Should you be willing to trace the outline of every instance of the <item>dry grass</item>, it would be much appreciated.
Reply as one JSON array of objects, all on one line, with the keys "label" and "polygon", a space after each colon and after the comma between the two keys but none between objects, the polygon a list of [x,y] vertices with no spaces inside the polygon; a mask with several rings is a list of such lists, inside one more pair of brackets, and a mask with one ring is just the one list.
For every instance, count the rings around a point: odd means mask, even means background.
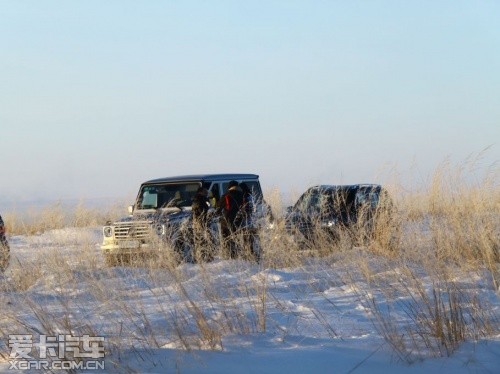
[{"label": "dry grass", "polygon": [[87,207],[83,201],[73,207],[66,207],[60,202],[53,203],[40,208],[30,208],[24,212],[8,211],[2,212],[2,216],[5,222],[7,232],[11,235],[34,235],[43,233],[50,230],[59,229],[69,227],[80,227],[99,226],[103,225],[108,221],[114,220],[121,215],[124,215],[126,211],[122,205],[115,204],[115,205],[101,209],[94,207]]},{"label": "dry grass", "polygon": [[[360,298],[373,315],[374,325],[401,359],[410,363],[428,355],[449,356],[466,340],[474,341],[483,337],[497,335],[500,331],[498,317],[487,302],[481,299],[477,289],[470,289],[469,285],[477,278],[482,279],[496,290],[500,290],[500,194],[496,169],[491,170],[483,179],[473,182],[464,172],[467,168],[450,169],[450,165],[446,163],[433,175],[432,183],[421,191],[396,195],[399,219],[402,224],[397,256],[391,258],[390,252],[375,251],[387,258],[374,265],[359,256],[350,260],[357,265],[357,278],[349,277],[348,282],[364,279],[370,286],[369,290],[359,290]],[[398,322],[396,311],[404,310],[409,322],[402,327]],[[380,230],[388,230],[384,222]],[[426,288],[424,280],[432,286]],[[385,274],[382,278],[377,275],[381,273]]]},{"label": "dry grass", "polygon": [[[482,279],[489,278],[497,290],[500,279],[499,267],[500,193],[493,174],[475,184],[464,182],[460,173],[454,175],[439,169],[430,185],[421,191],[409,193],[391,192],[397,210],[383,204],[372,236],[368,236],[363,225],[350,232],[340,231],[335,240],[321,231],[316,232],[313,241],[305,247],[291,238],[282,221],[283,203],[278,190],[265,194],[277,219],[272,230],[259,233],[264,256],[260,265],[244,262],[237,266],[259,266],[258,276],[227,281],[204,264],[196,265],[196,276],[200,282],[195,288],[190,282],[193,275],[170,256],[141,261],[126,268],[107,268],[102,257],[96,255],[93,238],[76,238],[76,244],[80,251],[68,255],[65,248],[70,242],[61,237],[61,248],[30,259],[13,259],[8,278],[3,280],[0,289],[4,292],[17,294],[26,310],[23,314],[4,305],[0,309],[4,320],[9,319],[9,331],[54,334],[59,331],[75,334],[89,333],[99,335],[107,332],[108,348],[117,367],[121,366],[120,355],[132,345],[143,360],[154,360],[154,355],[146,353],[153,348],[168,346],[191,351],[197,349],[223,349],[223,338],[228,335],[262,333],[271,328],[268,311],[271,304],[286,311],[286,304],[270,290],[266,269],[301,268],[309,265],[311,256],[320,257],[323,264],[329,265],[332,279],[341,265],[353,270],[343,275],[343,282],[358,289],[360,299],[373,316],[374,326],[403,361],[412,362],[419,357],[450,355],[463,341],[500,333],[498,321],[489,308],[473,291],[464,286],[465,280],[479,274]],[[69,213],[58,204],[22,220],[12,212],[3,214],[9,234],[32,236],[60,228],[98,226],[119,215],[116,209],[104,212],[79,206]],[[39,286],[57,290],[60,309],[47,309],[43,297],[32,290]],[[312,313],[332,338],[338,338],[336,328],[324,313],[312,306]],[[149,294],[148,305],[127,302],[136,289]],[[393,310],[405,310],[407,323],[403,325],[396,322]],[[113,279],[113,288],[105,287],[102,279]],[[311,290],[317,274],[311,270]],[[84,294],[83,299],[72,297],[73,293]],[[216,246],[210,249],[218,255],[220,248]],[[96,314],[106,323],[96,322]],[[3,323],[1,333],[9,333]],[[423,279],[433,286],[426,288]],[[109,336],[109,325],[115,333]],[[89,305],[79,305],[81,299]]]}]

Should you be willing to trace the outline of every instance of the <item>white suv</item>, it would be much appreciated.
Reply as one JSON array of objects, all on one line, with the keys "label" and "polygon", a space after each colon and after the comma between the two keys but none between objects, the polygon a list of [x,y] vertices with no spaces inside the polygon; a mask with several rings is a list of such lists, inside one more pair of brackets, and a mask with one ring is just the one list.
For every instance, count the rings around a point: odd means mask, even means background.
[{"label": "white suv", "polygon": [[[153,255],[159,251],[172,250],[176,252],[178,258],[189,261],[193,259],[192,246],[192,234],[191,229],[192,215],[191,208],[192,200],[199,187],[204,187],[208,190],[211,207],[215,208],[216,203],[227,190],[230,181],[244,182],[249,187],[255,202],[256,223],[270,211],[264,202],[258,175],[252,174],[208,174],[204,175],[192,175],[171,177],[151,180],[145,182],[141,185],[134,205],[129,207],[130,215],[103,227],[103,242],[101,246],[108,264],[127,263],[132,256]],[[215,242],[219,239],[219,229],[217,217],[211,216],[209,232]]]}]

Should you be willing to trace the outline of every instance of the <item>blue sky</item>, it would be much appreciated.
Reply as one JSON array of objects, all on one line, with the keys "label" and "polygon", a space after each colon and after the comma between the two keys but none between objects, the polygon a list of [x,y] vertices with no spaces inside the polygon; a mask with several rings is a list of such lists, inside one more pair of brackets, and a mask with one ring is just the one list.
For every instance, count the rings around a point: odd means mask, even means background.
[{"label": "blue sky", "polygon": [[264,187],[299,191],[313,184],[384,182],[385,170],[397,168],[403,174],[413,173],[417,167],[420,177],[431,173],[446,157],[459,162],[491,145],[483,161],[486,166],[498,161],[500,154],[500,7],[499,1],[94,1],[4,1],[0,2],[0,153],[2,160],[0,200],[17,200],[133,196],[142,180],[166,176],[211,172],[251,172],[259,174]]}]

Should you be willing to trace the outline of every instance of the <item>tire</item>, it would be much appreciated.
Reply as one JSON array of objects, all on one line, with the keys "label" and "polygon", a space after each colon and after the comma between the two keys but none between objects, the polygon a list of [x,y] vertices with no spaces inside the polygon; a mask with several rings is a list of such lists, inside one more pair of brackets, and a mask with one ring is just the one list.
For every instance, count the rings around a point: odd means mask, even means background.
[{"label": "tire", "polygon": [[251,249],[253,257],[256,263],[260,263],[262,260],[262,248],[259,235],[255,234],[253,239],[252,242],[252,247]]},{"label": "tire", "polygon": [[122,266],[126,266],[130,264],[130,255],[126,254],[105,254],[105,261],[107,266],[110,267]]},{"label": "tire", "polygon": [[193,247],[188,241],[182,240],[177,243],[175,247],[177,254],[180,259],[179,263],[184,262],[192,263],[195,262],[195,257],[193,251]]}]

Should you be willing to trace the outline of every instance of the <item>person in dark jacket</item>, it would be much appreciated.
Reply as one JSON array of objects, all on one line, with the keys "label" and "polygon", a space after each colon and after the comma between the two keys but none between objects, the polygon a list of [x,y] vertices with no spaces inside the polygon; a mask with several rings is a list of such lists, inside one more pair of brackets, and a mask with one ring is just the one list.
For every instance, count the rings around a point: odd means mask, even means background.
[{"label": "person in dark jacket", "polygon": [[260,250],[257,246],[257,236],[258,234],[253,221],[254,217],[254,198],[250,189],[246,183],[243,182],[239,185],[243,193],[243,204],[240,210],[240,214],[242,214],[243,218],[242,226],[242,230],[244,241],[245,248],[247,252],[251,257],[258,262],[260,261]]},{"label": "person in dark jacket", "polygon": [[228,251],[231,258],[235,258],[238,253],[237,244],[235,235],[242,225],[243,221],[243,215],[239,212],[243,204],[243,193],[237,181],[230,181],[229,183],[227,192],[221,196],[218,204],[217,211],[221,217],[220,221],[222,238],[224,248]]},{"label": "person in dark jacket", "polygon": [[198,262],[203,261],[209,261],[213,259],[212,251],[209,245],[210,245],[208,238],[208,225],[209,217],[208,219],[210,205],[208,198],[208,190],[201,186],[193,198],[192,207],[194,251],[194,260]]},{"label": "person in dark jacket", "polygon": [[10,250],[8,242],[5,235],[5,228],[4,223],[1,216],[0,217],[0,271],[4,271],[7,267],[9,263],[10,255]]},{"label": "person in dark jacket", "polygon": [[241,210],[244,216],[244,220],[249,222],[250,225],[252,217],[252,216],[254,209],[254,204],[252,192],[246,183],[243,182],[239,184],[243,194],[243,201],[242,210]]},{"label": "person in dark jacket", "polygon": [[193,220],[201,221],[205,221],[209,210],[210,204],[208,198],[208,190],[203,187],[199,187],[194,197],[193,196],[192,208]]}]

